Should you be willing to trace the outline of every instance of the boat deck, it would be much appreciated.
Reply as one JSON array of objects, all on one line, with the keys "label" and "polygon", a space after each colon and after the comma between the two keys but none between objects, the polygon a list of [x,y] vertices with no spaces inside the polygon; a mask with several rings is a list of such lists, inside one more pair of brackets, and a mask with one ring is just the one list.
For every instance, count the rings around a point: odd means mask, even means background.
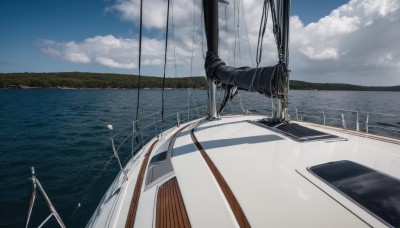
[{"label": "boat deck", "polygon": [[[262,116],[229,116],[217,121],[195,121],[190,124],[182,126],[171,131],[157,142],[153,140],[144,148],[139,157],[129,162],[127,166],[129,181],[124,181],[121,174],[106,194],[103,200],[88,226],[117,227],[165,227],[165,224],[179,224],[183,227],[342,227],[387,227],[385,223],[324,182],[309,171],[310,167],[328,162],[344,160],[352,161],[383,173],[400,180],[400,140],[377,137],[370,137],[361,133],[303,123],[297,124],[340,137],[336,140],[321,140],[300,142],[269,128],[254,124],[253,120],[260,120]],[[158,165],[170,161],[174,171],[166,173],[146,186],[143,177],[138,178],[141,164],[146,164],[145,177],[149,167]],[[135,188],[141,188],[141,193],[137,205],[137,211],[132,223],[124,223],[133,217],[128,212],[136,192]],[[166,161],[151,162],[153,156],[166,152]],[[145,155],[150,151],[150,157]]]}]

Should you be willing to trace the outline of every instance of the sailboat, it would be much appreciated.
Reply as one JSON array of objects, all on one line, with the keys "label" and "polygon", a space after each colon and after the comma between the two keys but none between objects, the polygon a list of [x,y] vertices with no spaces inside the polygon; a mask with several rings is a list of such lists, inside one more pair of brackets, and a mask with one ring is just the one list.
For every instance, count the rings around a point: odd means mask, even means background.
[{"label": "sailboat", "polygon": [[[203,0],[205,30],[207,41],[207,52],[205,67],[208,83],[208,99],[207,116],[184,123],[177,117],[175,126],[155,136],[144,145],[124,166],[119,162],[121,171],[107,191],[86,227],[400,227],[400,140],[341,128],[291,120],[288,114],[289,62],[289,26],[290,0],[275,0],[265,1],[270,7],[278,53],[277,65],[253,68],[235,68],[226,65],[218,56],[218,0]],[[256,92],[277,99],[274,115],[221,115],[224,104],[236,94],[237,90]],[[227,92],[222,104],[217,111],[216,92],[217,86],[224,88]],[[118,150],[112,141],[113,152],[118,160]],[[139,129],[134,125],[134,132]]]}]

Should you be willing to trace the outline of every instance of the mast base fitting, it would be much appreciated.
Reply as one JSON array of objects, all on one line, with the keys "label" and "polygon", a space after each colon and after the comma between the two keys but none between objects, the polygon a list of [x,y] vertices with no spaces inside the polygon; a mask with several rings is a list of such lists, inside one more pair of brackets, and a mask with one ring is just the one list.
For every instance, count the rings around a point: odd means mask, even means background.
[{"label": "mast base fitting", "polygon": [[220,120],[222,119],[218,116],[219,117],[213,117],[209,115],[206,119],[210,121],[213,121]]}]

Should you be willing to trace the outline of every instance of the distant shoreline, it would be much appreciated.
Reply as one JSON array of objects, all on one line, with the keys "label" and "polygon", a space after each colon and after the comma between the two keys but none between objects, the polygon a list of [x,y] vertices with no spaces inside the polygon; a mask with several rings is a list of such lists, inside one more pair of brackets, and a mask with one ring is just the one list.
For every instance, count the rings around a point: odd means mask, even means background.
[{"label": "distant shoreline", "polygon": [[[0,73],[0,88],[7,89],[34,89],[39,88],[62,89],[135,89],[139,88],[139,77],[136,75],[112,74],[72,72],[58,72],[56,73]],[[316,90],[339,91],[383,91],[400,92],[400,86],[362,86],[337,83],[314,83],[292,80],[290,82],[290,90]],[[165,89],[185,89],[189,88],[196,89],[203,89],[207,88],[207,83],[204,77],[182,77],[178,78],[165,78]],[[163,79],[160,77],[142,76],[140,82],[141,89],[161,89],[163,86]]]},{"label": "distant shoreline", "polygon": [[[19,88],[13,87],[0,87],[0,90],[20,90],[41,89],[46,89],[65,90],[135,90],[139,88],[88,88],[82,87],[78,88],[60,87],[31,87],[23,86]],[[326,90],[308,89],[296,89],[290,88],[291,91],[334,91],[341,92],[339,91],[360,92],[400,92],[400,89],[399,91],[395,90],[330,90],[324,89]],[[162,90],[162,88],[141,88],[141,90]],[[179,88],[164,88],[167,90],[185,90],[187,89]],[[206,90],[206,88],[191,88],[191,90]]]},{"label": "distant shoreline", "polygon": [[[22,89],[52,89],[71,90],[78,90],[82,89],[83,90],[112,90],[123,89],[121,90],[128,89],[139,89],[137,88],[117,88],[119,87],[113,88],[103,88],[97,87],[99,88],[93,87],[33,87],[22,85],[12,85],[8,87],[0,87],[0,89],[17,89],[15,90]],[[187,90],[187,88],[163,88],[166,90]],[[140,88],[143,90],[162,90],[162,88]],[[190,89],[202,90],[206,90],[206,88],[192,88]]]}]

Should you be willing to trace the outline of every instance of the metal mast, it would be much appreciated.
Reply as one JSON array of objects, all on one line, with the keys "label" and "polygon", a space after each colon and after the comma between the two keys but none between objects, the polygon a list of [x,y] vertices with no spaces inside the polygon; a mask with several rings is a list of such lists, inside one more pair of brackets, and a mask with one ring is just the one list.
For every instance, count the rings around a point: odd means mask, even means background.
[{"label": "metal mast", "polygon": [[274,66],[253,68],[247,67],[234,68],[226,65],[218,56],[218,0],[203,0],[205,31],[207,39],[207,53],[205,65],[208,83],[209,107],[209,119],[213,120],[218,118],[218,113],[216,109],[216,81],[220,82],[224,84],[253,92],[258,92],[267,96],[276,97],[278,101],[276,106],[275,121],[283,122],[288,120],[288,100],[289,78],[290,69],[288,71],[289,56],[289,30],[290,8],[290,0],[267,0],[271,5],[272,16],[274,25],[274,30],[279,56],[279,63]]},{"label": "metal mast", "polygon": [[[208,52],[211,52],[218,56],[218,41],[219,37],[218,14],[218,0],[203,0],[204,18],[205,26],[205,30],[207,41],[207,48]],[[216,104],[216,92],[217,88],[216,83],[211,79],[215,77],[212,75],[207,75],[208,87],[208,94],[209,116],[210,120],[218,119]]]},{"label": "metal mast", "polygon": [[283,80],[285,84],[283,94],[278,94],[278,101],[276,113],[276,117],[281,120],[288,120],[288,100],[289,80],[289,76],[290,72],[289,67],[289,36],[290,4],[290,0],[283,0],[278,2],[277,6],[278,21],[281,33],[281,40],[279,54],[280,62],[284,64],[285,68],[284,71]]}]

